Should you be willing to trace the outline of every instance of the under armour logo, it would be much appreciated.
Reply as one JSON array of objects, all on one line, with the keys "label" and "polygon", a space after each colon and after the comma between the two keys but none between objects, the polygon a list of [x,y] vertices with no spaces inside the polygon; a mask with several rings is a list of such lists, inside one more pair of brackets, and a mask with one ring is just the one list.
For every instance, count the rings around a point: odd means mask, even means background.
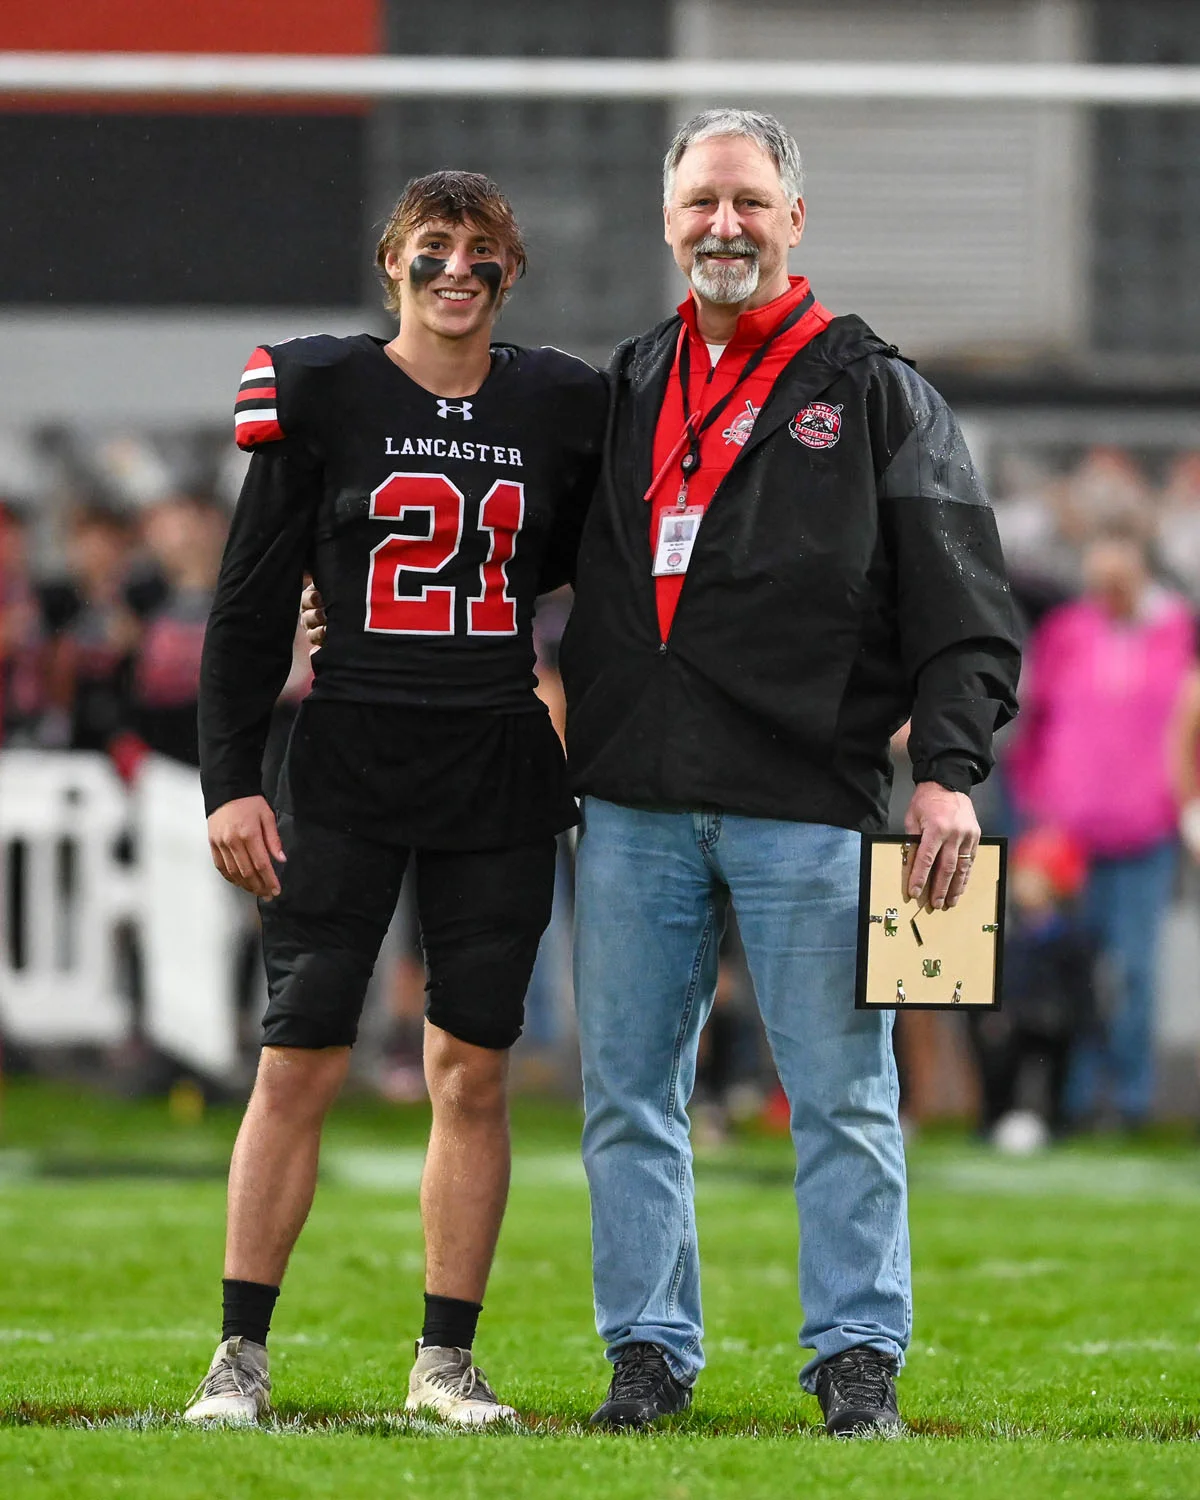
[{"label": "under armour logo", "polygon": [[472,421],[472,402],[464,400],[458,403],[454,403],[442,398],[437,398],[438,408],[437,417],[445,419],[452,413],[459,416],[465,421]]}]

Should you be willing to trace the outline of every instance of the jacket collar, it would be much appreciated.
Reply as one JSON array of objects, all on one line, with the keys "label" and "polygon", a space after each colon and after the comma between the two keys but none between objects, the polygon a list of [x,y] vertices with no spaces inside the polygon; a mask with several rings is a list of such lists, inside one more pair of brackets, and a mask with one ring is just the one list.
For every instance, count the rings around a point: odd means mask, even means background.
[{"label": "jacket collar", "polygon": [[[897,353],[895,347],[884,342],[856,314],[837,317],[796,354],[779,375],[747,441],[734,462],[735,468],[745,461],[746,455],[793,417],[803,405],[819,396],[845,368],[872,353]],[[625,412],[632,420],[630,456],[634,466],[633,481],[644,489],[650,483],[655,429],[671,371],[682,319],[678,314],[618,348],[612,367],[618,387],[628,384],[631,401]]]},{"label": "jacket collar", "polygon": [[[734,333],[726,348],[746,358],[771,334],[778,325],[811,291],[808,277],[790,276],[788,290],[763,306],[739,314]],[[676,310],[693,336],[700,341],[704,341],[699,329],[699,304],[694,292],[690,292]]]}]

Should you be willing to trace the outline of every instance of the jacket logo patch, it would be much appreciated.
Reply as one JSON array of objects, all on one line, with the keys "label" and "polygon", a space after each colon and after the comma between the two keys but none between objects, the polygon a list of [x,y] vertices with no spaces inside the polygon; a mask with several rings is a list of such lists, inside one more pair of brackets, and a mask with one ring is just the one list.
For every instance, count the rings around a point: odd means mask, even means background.
[{"label": "jacket logo patch", "polygon": [[831,406],[825,402],[813,402],[797,413],[789,425],[789,431],[794,439],[813,449],[827,449],[837,444],[841,435],[843,405]]},{"label": "jacket logo patch", "polygon": [[747,400],[745,411],[734,419],[721,435],[727,444],[734,444],[740,448],[744,446],[751,434],[754,423],[761,409]]}]

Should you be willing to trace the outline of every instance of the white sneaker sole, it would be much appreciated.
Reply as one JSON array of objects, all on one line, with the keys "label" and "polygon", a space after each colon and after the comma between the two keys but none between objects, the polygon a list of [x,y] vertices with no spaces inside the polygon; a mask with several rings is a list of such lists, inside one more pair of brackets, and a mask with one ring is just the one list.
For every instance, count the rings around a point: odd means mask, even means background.
[{"label": "white sneaker sole", "polygon": [[480,1427],[499,1421],[519,1422],[518,1413],[511,1407],[487,1403],[453,1402],[409,1396],[405,1404],[405,1411],[414,1414],[424,1414],[461,1427]]},{"label": "white sneaker sole", "polygon": [[260,1413],[257,1403],[252,1398],[230,1397],[217,1397],[196,1403],[183,1414],[183,1421],[199,1425],[204,1424],[234,1426],[256,1426],[266,1411]]}]

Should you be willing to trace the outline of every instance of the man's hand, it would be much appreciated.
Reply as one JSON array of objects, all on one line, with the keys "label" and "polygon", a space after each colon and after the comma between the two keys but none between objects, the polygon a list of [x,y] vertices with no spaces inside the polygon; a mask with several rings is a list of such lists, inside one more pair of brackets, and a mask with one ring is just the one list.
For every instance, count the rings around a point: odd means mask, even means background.
[{"label": "man's hand", "polygon": [[320,648],[324,643],[326,631],[326,619],[321,596],[315,584],[309,583],[302,594],[301,603],[301,623],[309,642],[310,654]]},{"label": "man's hand", "polygon": [[215,867],[227,880],[254,895],[268,901],[278,895],[281,888],[271,861],[286,862],[274,815],[266,799],[260,795],[232,800],[219,808],[208,819],[209,841]]},{"label": "man's hand", "polygon": [[905,832],[921,839],[908,873],[908,895],[919,900],[927,891],[929,906],[934,909],[951,908],[956,905],[966,886],[980,837],[980,829],[971,800],[966,794],[952,791],[935,782],[918,783],[905,817]]}]

